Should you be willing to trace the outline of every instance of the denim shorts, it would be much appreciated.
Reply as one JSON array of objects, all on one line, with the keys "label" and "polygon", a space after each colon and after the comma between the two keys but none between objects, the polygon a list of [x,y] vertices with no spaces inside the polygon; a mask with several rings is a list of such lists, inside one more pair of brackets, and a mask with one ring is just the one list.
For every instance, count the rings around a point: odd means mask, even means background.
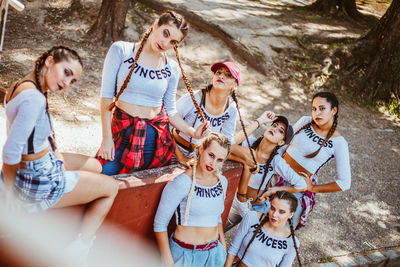
[{"label": "denim shorts", "polygon": [[270,207],[270,203],[268,199],[264,202],[260,203],[256,203],[252,204],[252,210],[257,211],[263,213],[267,213],[269,211]]},{"label": "denim shorts", "polygon": [[183,248],[176,243],[172,238],[172,234],[169,240],[170,248],[175,263],[172,267],[222,267],[224,264],[226,259],[227,253],[223,247],[223,246],[219,241],[217,246],[209,250],[205,251],[194,250]]},{"label": "denim shorts", "polygon": [[[79,177],[77,172],[63,170],[63,162],[57,158],[52,150],[40,159],[32,161],[26,161],[26,169],[19,168],[17,172],[14,188],[15,194],[24,204],[27,211],[31,213],[40,212],[49,208],[58,202],[64,193],[71,192],[76,185]],[[1,182],[3,182],[3,175],[1,175]]]}]

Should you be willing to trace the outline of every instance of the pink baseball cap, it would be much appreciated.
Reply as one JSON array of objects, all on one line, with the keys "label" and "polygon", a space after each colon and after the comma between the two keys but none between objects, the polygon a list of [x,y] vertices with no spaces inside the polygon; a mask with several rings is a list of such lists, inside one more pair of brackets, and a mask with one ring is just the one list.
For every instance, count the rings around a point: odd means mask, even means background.
[{"label": "pink baseball cap", "polygon": [[218,62],[212,65],[211,67],[211,71],[214,73],[221,67],[223,66],[229,69],[229,70],[232,75],[236,80],[239,86],[241,79],[241,72],[239,67],[234,63],[230,61],[225,61],[227,62]]}]

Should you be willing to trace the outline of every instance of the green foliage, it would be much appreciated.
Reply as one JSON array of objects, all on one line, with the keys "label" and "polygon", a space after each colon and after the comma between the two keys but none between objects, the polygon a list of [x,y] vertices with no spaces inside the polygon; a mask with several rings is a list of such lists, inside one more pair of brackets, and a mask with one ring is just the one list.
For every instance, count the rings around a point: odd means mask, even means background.
[{"label": "green foliage", "polygon": [[132,24],[137,25],[142,25],[143,23],[143,19],[139,16],[137,14],[133,9],[129,9],[128,14],[129,19]]},{"label": "green foliage", "polygon": [[385,107],[388,110],[390,114],[395,115],[399,117],[400,117],[400,103],[399,99],[393,98],[387,101],[382,104],[384,108]]},{"label": "green foliage", "polygon": [[321,19],[321,16],[317,14],[311,14],[313,15],[308,15],[307,14],[306,19],[312,20],[316,20]]},{"label": "green foliage", "polygon": [[337,262],[330,256],[323,256],[320,261],[322,263]]},{"label": "green foliage", "polygon": [[335,48],[346,46],[350,44],[354,41],[354,38],[349,38],[345,40],[344,41],[330,44],[330,48],[333,49],[337,49]]}]

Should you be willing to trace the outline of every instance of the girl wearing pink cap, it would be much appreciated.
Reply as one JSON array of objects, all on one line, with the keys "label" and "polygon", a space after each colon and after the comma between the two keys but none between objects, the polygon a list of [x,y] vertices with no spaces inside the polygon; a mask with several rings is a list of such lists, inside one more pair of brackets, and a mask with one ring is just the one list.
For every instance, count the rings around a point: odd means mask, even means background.
[{"label": "girl wearing pink cap", "polygon": [[[241,75],[240,68],[233,62],[228,61],[226,62],[219,62],[212,65],[210,70],[214,73],[211,83],[205,88],[194,93],[195,98],[200,105],[205,117],[210,122],[210,130],[213,132],[220,132],[226,136],[232,143],[236,127],[237,109],[231,98],[235,100],[235,91],[238,87],[241,81]],[[202,141],[191,137],[174,128],[172,132],[177,145],[175,151],[175,155],[178,161],[189,166],[195,154],[195,149]],[[180,116],[184,119],[186,123],[195,128],[199,127],[202,123],[202,118],[198,113],[188,93],[179,99],[177,103],[177,110]]]}]

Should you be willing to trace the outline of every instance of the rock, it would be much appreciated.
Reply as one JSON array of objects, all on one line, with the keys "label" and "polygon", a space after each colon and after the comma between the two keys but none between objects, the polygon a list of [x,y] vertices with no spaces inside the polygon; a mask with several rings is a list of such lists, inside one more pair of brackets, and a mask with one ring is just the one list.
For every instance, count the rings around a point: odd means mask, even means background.
[{"label": "rock", "polygon": [[58,117],[61,119],[67,121],[74,121],[75,117],[74,114],[63,114]]},{"label": "rock", "polygon": [[389,129],[377,129],[377,132],[387,132],[391,133],[396,132],[392,129],[388,128]]},{"label": "rock", "polygon": [[87,121],[91,121],[91,117],[90,116],[82,115],[77,115],[76,118],[77,120],[83,122]]}]

